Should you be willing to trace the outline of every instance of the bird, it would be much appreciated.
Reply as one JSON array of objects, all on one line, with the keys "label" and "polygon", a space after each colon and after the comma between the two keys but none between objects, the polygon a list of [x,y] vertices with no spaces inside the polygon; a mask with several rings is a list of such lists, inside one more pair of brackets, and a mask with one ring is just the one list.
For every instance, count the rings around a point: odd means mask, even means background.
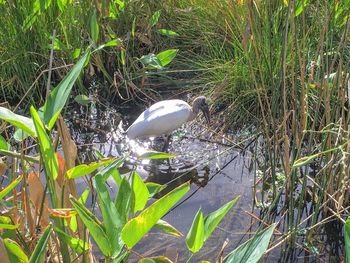
[{"label": "bird", "polygon": [[139,115],[138,117],[125,132],[128,138],[132,140],[151,137],[168,136],[165,144],[163,148],[163,152],[167,148],[171,133],[183,124],[196,118],[201,110],[208,124],[210,123],[210,118],[209,107],[205,96],[200,96],[195,98],[191,106],[186,102],[179,99],[163,100],[152,105]]}]

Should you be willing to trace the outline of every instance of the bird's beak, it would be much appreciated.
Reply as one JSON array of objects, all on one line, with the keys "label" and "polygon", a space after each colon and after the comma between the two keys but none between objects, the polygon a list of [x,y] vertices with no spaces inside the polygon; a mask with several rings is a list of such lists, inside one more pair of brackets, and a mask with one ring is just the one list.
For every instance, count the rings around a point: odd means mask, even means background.
[{"label": "bird's beak", "polygon": [[202,111],[205,118],[207,122],[207,124],[210,124],[210,115],[209,108],[208,106],[204,108],[203,107]]}]

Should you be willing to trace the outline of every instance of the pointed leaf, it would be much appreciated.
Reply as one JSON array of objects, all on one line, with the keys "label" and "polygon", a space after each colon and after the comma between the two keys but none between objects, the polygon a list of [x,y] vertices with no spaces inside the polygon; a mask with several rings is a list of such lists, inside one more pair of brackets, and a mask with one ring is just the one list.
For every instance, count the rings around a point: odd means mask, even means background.
[{"label": "pointed leaf", "polygon": [[132,199],[132,190],[128,181],[126,177],[123,177],[123,178],[119,187],[118,192],[115,203],[116,208],[121,218],[123,226],[125,225],[128,219],[129,213],[131,209]]},{"label": "pointed leaf", "polygon": [[37,112],[33,106],[31,106],[30,110],[33,120],[38,137],[39,147],[43,160],[42,160],[46,171],[52,180],[56,180],[56,179],[58,175],[58,164],[57,157],[54,150],[50,139],[46,132],[43,124]]},{"label": "pointed leaf", "polygon": [[0,135],[0,149],[5,150],[9,150],[9,148],[7,143],[5,139]]},{"label": "pointed leaf", "polygon": [[96,43],[97,43],[99,35],[99,26],[97,20],[97,15],[95,10],[90,17],[90,22],[89,20],[90,28],[90,35],[95,44]]},{"label": "pointed leaf", "polygon": [[255,263],[259,261],[268,247],[271,237],[275,228],[276,224],[274,224],[269,227],[255,234],[253,238],[250,239],[246,242],[241,245],[233,251],[227,255],[224,259],[224,263]]},{"label": "pointed leaf", "polygon": [[166,66],[167,65],[174,59],[177,54],[178,50],[176,49],[171,49],[164,51],[156,55],[156,56],[159,60],[162,67]]},{"label": "pointed leaf", "polygon": [[112,158],[114,159],[108,159],[98,162],[93,162],[89,164],[82,164],[74,167],[70,169],[66,172],[66,175],[68,179],[75,179],[79,177],[87,175],[93,172],[99,168],[101,167],[109,164],[116,160],[116,159]]},{"label": "pointed leaf", "polygon": [[54,125],[70,94],[72,88],[75,82],[79,76],[85,64],[90,56],[90,48],[79,60],[76,64],[65,77],[51,93],[46,102],[44,106],[44,120],[50,131]]},{"label": "pointed leaf", "polygon": [[350,218],[347,218],[346,222],[344,226],[345,232],[344,230],[345,247],[346,262],[350,262]]},{"label": "pointed leaf", "polygon": [[179,34],[174,31],[166,29],[158,29],[157,31],[161,34],[167,36],[173,37],[174,36],[179,36]]},{"label": "pointed leaf", "polygon": [[145,206],[147,202],[149,197],[149,193],[147,188],[141,177],[135,172],[133,173],[132,182],[132,188],[133,192],[134,202],[133,212],[135,213],[138,211],[142,210]]},{"label": "pointed leaf", "polygon": [[89,244],[78,238],[73,237],[65,233],[57,228],[55,228],[55,233],[63,240],[75,251],[79,254],[81,254],[89,250]]},{"label": "pointed leaf", "polygon": [[105,230],[101,223],[94,214],[91,213],[88,209],[72,196],[70,196],[70,199],[73,206],[76,210],[84,224],[87,228],[104,256],[111,256],[112,254],[112,249]]},{"label": "pointed leaf", "polygon": [[186,240],[186,244],[189,250],[193,253],[195,253],[199,251],[202,247],[204,243],[204,220],[202,211],[199,209],[194,219],[191,227],[187,235]]},{"label": "pointed leaf", "polygon": [[0,200],[1,200],[9,193],[21,182],[22,178],[22,176],[21,176],[17,178],[13,181],[0,192]]},{"label": "pointed leaf", "polygon": [[159,10],[155,12],[152,16],[150,20],[150,27],[152,27],[157,24],[158,21],[160,17],[161,11]]},{"label": "pointed leaf", "polygon": [[222,207],[206,216],[204,220],[205,237],[204,240],[205,241],[208,239],[214,230],[223,218],[228,212],[231,208],[237,201],[239,198],[239,196],[236,197],[236,198],[224,205]]},{"label": "pointed leaf", "polygon": [[176,188],[155,202],[147,208],[141,212],[138,216],[130,220],[124,227],[122,231],[122,238],[125,244],[130,248],[132,248],[158,221],[160,219],[169,211],[171,207],[177,203],[190,189],[188,182]]},{"label": "pointed leaf", "polygon": [[0,107],[0,119],[1,119],[25,131],[29,134],[34,137],[36,137],[36,134],[34,124],[32,120],[32,119],[19,115],[18,115],[14,113],[8,109],[3,107]]},{"label": "pointed leaf", "polygon": [[151,160],[158,159],[162,159],[175,158],[176,156],[177,155],[166,153],[154,151],[149,151],[145,153],[144,153],[137,158],[142,159],[147,159]]},{"label": "pointed leaf", "polygon": [[110,197],[108,189],[107,189],[105,181],[102,175],[98,174],[94,178],[95,185],[97,194],[98,194],[98,199],[99,205],[102,215],[104,222],[104,226],[106,230],[106,233],[112,249],[112,256],[118,255],[123,246],[120,239],[120,233],[123,226],[121,217],[118,212],[113,202]]},{"label": "pointed leaf", "polygon": [[50,235],[52,231],[52,225],[48,225],[44,232],[40,238],[30,258],[29,262],[32,263],[39,263],[43,262],[43,257],[46,250],[46,247],[50,238]]},{"label": "pointed leaf", "polygon": [[149,193],[149,198],[151,198],[158,193],[167,187],[166,185],[162,185],[152,182],[149,182],[145,183]]},{"label": "pointed leaf", "polygon": [[[24,263],[28,262],[28,258],[26,254],[25,254],[20,246],[14,241],[10,239],[7,238],[3,240],[5,247],[8,253],[15,257],[18,261],[16,262]],[[10,261],[12,261],[11,259],[10,257]]]},{"label": "pointed leaf", "polygon": [[177,237],[180,237],[184,235],[174,227],[167,222],[163,220],[160,219],[156,224],[154,227],[155,228],[159,229],[169,234],[173,235]]}]

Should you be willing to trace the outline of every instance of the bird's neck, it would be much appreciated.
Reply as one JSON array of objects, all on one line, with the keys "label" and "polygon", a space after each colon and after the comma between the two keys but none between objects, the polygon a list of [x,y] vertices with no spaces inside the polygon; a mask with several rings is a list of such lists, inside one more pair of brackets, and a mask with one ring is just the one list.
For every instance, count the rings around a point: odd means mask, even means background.
[{"label": "bird's neck", "polygon": [[188,121],[190,121],[196,118],[199,112],[198,108],[197,110],[192,107],[190,115],[188,119]]}]

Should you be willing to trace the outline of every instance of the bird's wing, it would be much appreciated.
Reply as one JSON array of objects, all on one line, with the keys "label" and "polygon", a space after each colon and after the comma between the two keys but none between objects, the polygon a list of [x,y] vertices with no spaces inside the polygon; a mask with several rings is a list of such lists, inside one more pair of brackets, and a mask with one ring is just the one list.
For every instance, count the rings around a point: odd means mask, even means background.
[{"label": "bird's wing", "polygon": [[168,100],[159,102],[153,105],[142,113],[128,129],[127,133],[130,138],[146,137],[153,136],[157,136],[169,133],[179,127],[188,120],[191,113],[191,108],[186,102],[179,100]]}]

